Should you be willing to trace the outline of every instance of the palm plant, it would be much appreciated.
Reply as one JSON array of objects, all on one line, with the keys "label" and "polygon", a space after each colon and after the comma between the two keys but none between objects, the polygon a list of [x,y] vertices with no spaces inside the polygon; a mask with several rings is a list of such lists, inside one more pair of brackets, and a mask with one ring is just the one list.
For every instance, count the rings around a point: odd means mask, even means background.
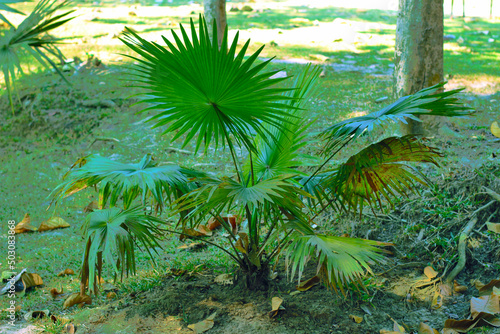
[{"label": "palm plant", "polygon": [[[56,65],[49,57],[50,54],[62,62],[65,58],[56,45],[62,40],[48,35],[50,31],[57,28],[73,18],[66,17],[74,11],[74,9],[55,16],[55,12],[68,5],[71,2],[66,0],[58,4],[56,0],[41,0],[27,18],[16,28],[10,24],[11,28],[2,35],[0,35],[0,64],[3,74],[7,90],[9,102],[14,115],[14,108],[12,98],[12,87],[11,82],[14,83],[16,67],[21,73],[20,53],[26,52],[32,56],[41,64],[46,67],[50,64],[66,82],[68,82]],[[13,8],[0,4],[0,9],[9,9],[14,10]]]},{"label": "palm plant", "polygon": [[[404,162],[423,162],[436,164],[440,153],[412,136],[387,138],[362,150],[336,168],[327,167],[330,160],[344,147],[363,133],[392,121],[402,121],[420,114],[447,116],[466,115],[468,109],[459,104],[454,96],[459,90],[439,93],[443,83],[401,99],[377,112],[341,122],[323,131],[325,162],[319,165],[317,158],[300,154],[300,150],[307,142],[306,102],[312,93],[320,70],[307,66],[288,88],[279,88],[274,85],[289,78],[270,79],[276,71],[264,71],[270,60],[255,64],[262,47],[245,60],[249,41],[236,53],[238,34],[230,44],[225,30],[220,47],[211,41],[204,21],[201,17],[198,28],[191,21],[190,34],[181,26],[181,36],[173,32],[174,43],[163,37],[166,47],[143,39],[130,29],[122,41],[140,55],[136,76],[138,85],[146,90],[147,109],[160,111],[152,118],[155,127],[163,127],[165,133],[175,133],[174,138],[183,137],[184,146],[193,141],[197,151],[204,145],[205,153],[210,145],[228,147],[236,174],[221,177],[191,172],[188,183],[181,176],[156,191],[174,199],[169,215],[181,214],[181,221],[191,220],[193,228],[210,218],[218,220],[227,233],[229,246],[214,244],[223,250],[239,265],[241,281],[251,288],[262,288],[268,285],[270,264],[282,253],[293,278],[296,274],[300,280],[308,261],[317,261],[317,271],[324,283],[337,291],[350,283],[357,284],[372,264],[384,261],[384,242],[320,234],[312,227],[326,209],[348,212],[362,211],[365,202],[373,208],[416,189],[416,183],[427,184],[426,177]],[[122,184],[130,178],[123,173],[120,178],[111,178],[111,167],[108,176],[96,177],[97,167],[88,164],[72,171],[69,177],[72,181],[58,188],[56,194],[68,194],[84,185],[99,185],[100,189],[107,188],[111,198],[122,196],[124,207],[131,204]],[[244,219],[238,230],[220,217],[225,213],[240,214]],[[300,165],[317,166],[312,174],[298,169]],[[173,232],[196,238],[181,224],[180,229]],[[144,193],[153,188],[144,181],[138,188]],[[237,157],[236,146],[246,153],[244,157]],[[217,31],[214,24],[213,40],[217,41]],[[161,196],[153,195],[156,201],[161,201]],[[162,182],[157,178],[154,184]]]}]

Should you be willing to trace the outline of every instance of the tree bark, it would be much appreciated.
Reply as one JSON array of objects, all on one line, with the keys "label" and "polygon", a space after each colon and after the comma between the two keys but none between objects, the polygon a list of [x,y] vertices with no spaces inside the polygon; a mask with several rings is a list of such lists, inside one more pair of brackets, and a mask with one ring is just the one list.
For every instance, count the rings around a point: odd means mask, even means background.
[{"label": "tree bark", "polygon": [[204,13],[207,25],[211,39],[213,39],[212,34],[213,29],[213,25],[214,19],[217,24],[218,43],[220,47],[223,35],[227,25],[226,12],[226,0],[203,0],[204,8]]},{"label": "tree bark", "polygon": [[[397,23],[396,34],[394,86],[394,94],[396,98],[412,94],[422,89],[436,84],[443,81],[443,0],[399,0],[399,13]],[[405,134],[423,134],[427,135],[436,133],[443,120],[436,117],[422,116],[422,123],[408,119],[408,124],[402,124],[401,131]]]}]

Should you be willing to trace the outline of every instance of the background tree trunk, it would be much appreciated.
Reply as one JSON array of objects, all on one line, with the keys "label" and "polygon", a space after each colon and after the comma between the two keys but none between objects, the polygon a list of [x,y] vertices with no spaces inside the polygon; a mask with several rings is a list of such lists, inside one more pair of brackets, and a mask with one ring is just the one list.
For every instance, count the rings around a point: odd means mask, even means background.
[{"label": "background tree trunk", "polygon": [[[394,94],[396,98],[415,93],[420,90],[443,81],[443,0],[399,0],[399,12],[396,31],[395,66],[395,85]],[[435,134],[442,121],[436,117],[421,117],[423,123],[410,120],[400,128],[403,134]]]},{"label": "background tree trunk", "polygon": [[215,20],[217,24],[218,39],[219,47],[222,40],[224,29],[225,31],[227,23],[226,14],[226,0],[203,0],[204,8],[204,13],[207,24],[211,38],[212,38],[213,20]]}]

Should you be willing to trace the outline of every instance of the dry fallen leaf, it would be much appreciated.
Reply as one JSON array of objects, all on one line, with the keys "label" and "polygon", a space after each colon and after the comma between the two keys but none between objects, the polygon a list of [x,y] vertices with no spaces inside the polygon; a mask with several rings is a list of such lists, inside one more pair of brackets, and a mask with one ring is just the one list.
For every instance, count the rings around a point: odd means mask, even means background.
[{"label": "dry fallen leaf", "polygon": [[31,225],[31,219],[29,213],[26,213],[22,221],[20,222],[16,225],[14,230],[16,234],[18,233],[33,232],[37,230],[37,228]]},{"label": "dry fallen leaf", "polygon": [[478,298],[472,297],[471,300],[471,306],[470,310],[472,318],[475,319],[480,312],[488,313],[494,315],[500,313],[500,309],[499,296],[494,294],[486,295]]},{"label": "dry fallen leaf", "polygon": [[50,315],[50,311],[47,309],[43,310],[39,310],[27,312],[24,316],[24,319],[27,321],[32,321],[30,320],[37,319],[47,317]]},{"label": "dry fallen leaf", "polygon": [[63,219],[59,217],[53,217],[48,220],[41,223],[38,229],[39,233],[40,232],[61,228],[71,227],[69,223],[68,223]]},{"label": "dry fallen leaf", "polygon": [[424,272],[425,276],[427,276],[428,279],[431,280],[437,276],[439,274],[430,266],[428,266],[424,268]]},{"label": "dry fallen leaf", "polygon": [[225,285],[232,285],[233,283],[233,278],[231,275],[227,274],[221,274],[216,277],[215,276],[214,282],[218,284]]},{"label": "dry fallen leaf", "polygon": [[283,301],[281,298],[277,297],[273,297],[272,300],[272,309],[269,313],[270,318],[274,318],[278,313],[283,302]]},{"label": "dry fallen leaf", "polygon": [[59,323],[64,324],[69,322],[70,320],[71,319],[60,317],[56,317],[55,315],[51,315],[50,318],[51,319],[53,323],[57,323],[59,320]]},{"label": "dry fallen leaf", "polygon": [[62,286],[61,288],[61,291],[59,291],[55,288],[52,288],[50,291],[52,298],[56,298],[59,294],[60,295],[64,293]]},{"label": "dry fallen leaf", "polygon": [[454,281],[454,291],[457,292],[465,292],[467,290],[467,286],[461,285],[455,280]]},{"label": "dry fallen leaf", "polygon": [[489,222],[486,224],[489,231],[496,233],[500,233],[500,223],[493,223]]},{"label": "dry fallen leaf", "polygon": [[188,325],[188,329],[189,328],[193,330],[195,334],[202,333],[210,329],[214,326],[214,319],[216,315],[216,312],[214,313],[204,320],[200,322],[194,324]]},{"label": "dry fallen leaf", "polygon": [[436,310],[443,306],[443,297],[441,293],[437,291],[436,291],[432,299],[431,305],[431,309]]},{"label": "dry fallen leaf", "polygon": [[497,121],[494,121],[491,125],[490,129],[491,131],[491,132],[495,137],[500,138],[500,127]]},{"label": "dry fallen leaf", "polygon": [[320,278],[317,276],[315,276],[305,281],[301,281],[300,284],[295,288],[299,291],[306,291],[313,287],[314,286],[320,283]]},{"label": "dry fallen leaf", "polygon": [[479,279],[472,279],[470,282],[472,286],[473,284],[476,288],[476,289],[480,290],[483,286],[485,286],[484,282],[483,284]]},{"label": "dry fallen leaf", "polygon": [[349,315],[349,318],[356,323],[358,323],[358,324],[362,322],[363,321],[363,317],[361,317],[354,315]]},{"label": "dry fallen leaf", "polygon": [[481,296],[490,295],[492,292],[494,287],[499,288],[500,288],[500,280],[491,280],[489,283],[478,288],[480,297]]},{"label": "dry fallen leaf", "polygon": [[71,269],[66,269],[64,270],[60,272],[59,272],[57,276],[59,277],[67,275],[75,275],[74,271]]},{"label": "dry fallen leaf", "polygon": [[94,211],[98,209],[98,205],[97,201],[91,201],[83,210],[84,213],[89,213]]},{"label": "dry fallen leaf", "polygon": [[439,332],[437,330],[422,322],[421,322],[419,327],[418,334],[439,334]]},{"label": "dry fallen leaf", "polygon": [[70,323],[71,324],[66,324],[64,328],[66,333],[70,334],[74,334],[76,329],[75,325],[74,325]]},{"label": "dry fallen leaf", "polygon": [[86,295],[82,295],[79,293],[75,293],[71,295],[70,295],[65,301],[63,305],[63,309],[66,309],[73,306],[73,305],[80,304],[91,304],[92,300],[90,296]]},{"label": "dry fallen leaf", "polygon": [[186,228],[184,229],[183,229],[182,233],[184,233],[179,236],[179,240],[182,241],[187,238],[194,237],[201,237],[206,236],[206,233],[196,230],[192,228]]},{"label": "dry fallen leaf", "polygon": [[238,233],[239,238],[238,239],[234,247],[244,254],[247,254],[249,243],[249,238],[247,234],[245,233]]},{"label": "dry fallen leaf", "polygon": [[31,273],[24,273],[21,277],[22,280],[25,287],[25,289],[36,286],[43,285],[43,281],[41,277],[37,274]]}]

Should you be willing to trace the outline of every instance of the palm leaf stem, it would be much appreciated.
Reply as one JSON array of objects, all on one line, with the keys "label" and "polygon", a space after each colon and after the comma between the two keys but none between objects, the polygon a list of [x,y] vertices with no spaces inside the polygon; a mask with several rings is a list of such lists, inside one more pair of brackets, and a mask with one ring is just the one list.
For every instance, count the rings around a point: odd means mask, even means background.
[{"label": "palm leaf stem", "polygon": [[225,124],[222,121],[220,116],[221,112],[217,105],[213,104],[212,103],[213,108],[217,111],[217,116],[219,120],[220,123],[229,146],[233,162],[234,163],[238,178],[239,183],[243,179],[242,176],[240,173],[241,168],[238,168],[238,164],[237,161],[233,144],[229,137]]},{"label": "palm leaf stem", "polygon": [[[219,245],[215,243],[211,242],[200,237],[194,236],[181,232],[173,230],[162,228],[160,230],[176,234],[183,235],[190,238],[201,241],[208,244],[212,245],[220,249],[230,256],[231,257],[238,263],[241,265],[244,262],[241,259]],[[231,241],[230,242],[232,245]]]},{"label": "palm leaf stem", "polygon": [[[353,136],[352,136],[338,148],[335,152],[330,155],[328,159],[326,159],[324,163],[316,169],[314,173],[309,177],[303,185],[303,187],[315,176],[319,173],[324,166],[342,149],[355,137]],[[315,217],[317,216],[316,214]]]},{"label": "palm leaf stem", "polygon": [[290,229],[285,235],[283,238],[273,250],[267,258],[264,263],[264,265],[267,265],[279,252],[283,245],[289,241],[288,238],[294,231],[293,229]]}]

